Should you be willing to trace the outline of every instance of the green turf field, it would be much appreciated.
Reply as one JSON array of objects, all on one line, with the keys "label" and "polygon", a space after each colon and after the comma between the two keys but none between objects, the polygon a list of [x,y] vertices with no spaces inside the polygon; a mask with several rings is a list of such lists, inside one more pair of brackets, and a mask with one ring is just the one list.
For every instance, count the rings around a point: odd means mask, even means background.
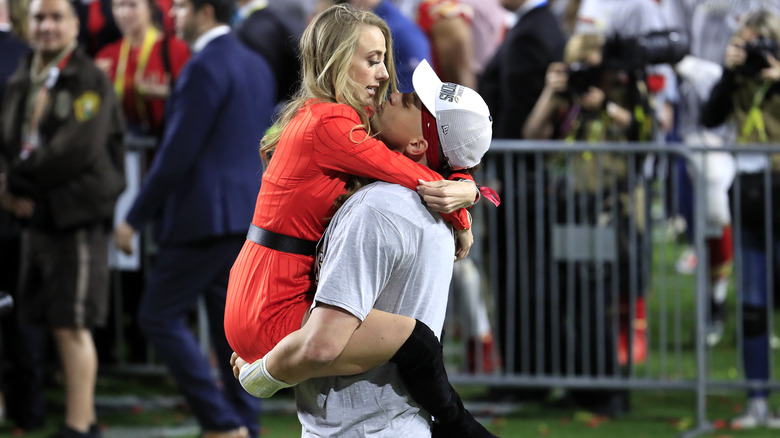
[{"label": "green turf field", "polygon": [[[630,413],[613,420],[596,417],[584,411],[545,407],[538,403],[501,405],[474,401],[486,393],[486,387],[458,387],[467,405],[492,432],[502,437],[613,438],[676,437],[696,424],[695,396],[692,392],[639,390],[632,391]],[[147,377],[104,374],[99,378],[97,404],[105,438],[197,437],[198,428],[170,381],[163,377]],[[654,378],[662,375],[670,379],[691,379],[696,376],[695,359],[693,354],[694,276],[671,275],[673,263],[682,248],[675,245],[656,244],[653,272],[665,272],[670,276],[665,284],[655,281],[649,300],[650,337],[651,349],[647,363],[635,369],[636,376]],[[780,432],[763,429],[748,431],[729,430],[727,421],[741,411],[744,398],[744,391],[712,391],[708,398],[707,416],[715,430],[702,436],[714,438],[739,437],[780,438]],[[295,414],[290,390],[276,396],[265,404],[265,412],[260,418],[263,438],[300,437],[300,427]],[[709,362],[712,378],[739,381],[738,356],[734,331],[735,318],[730,314],[723,341],[713,349]],[[51,415],[44,430],[23,434],[8,424],[0,427],[0,437],[24,436],[32,438],[47,437],[62,420],[62,393],[58,388],[52,388],[48,395]],[[680,307],[679,318],[670,317],[666,322],[667,340],[662,340],[660,324],[654,323],[663,308],[670,308],[678,302]],[[780,356],[775,349],[774,380],[780,379]],[[775,394],[769,403],[776,409],[780,408],[780,394]],[[734,308],[733,279],[729,295],[731,314]],[[672,341],[673,336],[679,336],[680,342]],[[780,313],[776,313],[775,320],[780,322]],[[666,358],[658,353],[666,350]]]}]

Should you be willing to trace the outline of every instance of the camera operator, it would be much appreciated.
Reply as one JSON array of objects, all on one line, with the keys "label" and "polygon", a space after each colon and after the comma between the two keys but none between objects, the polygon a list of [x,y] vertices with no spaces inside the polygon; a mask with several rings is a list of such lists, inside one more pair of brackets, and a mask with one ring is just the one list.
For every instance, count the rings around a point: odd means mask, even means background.
[{"label": "camera operator", "polygon": [[[738,143],[780,143],[780,63],[777,59],[780,42],[780,18],[766,11],[759,11],[747,15],[726,50],[723,74],[702,110],[701,118],[704,126],[713,128],[731,117],[736,121]],[[772,228],[774,237],[772,242],[766,242],[765,229],[764,177],[766,171],[771,171],[772,204],[775,209],[780,205],[780,154],[738,154],[736,160],[741,198],[739,216],[739,226],[742,238],[736,244],[741,248],[743,273],[739,284],[743,318],[742,357],[746,379],[753,381],[768,381],[770,376],[770,358],[767,272],[776,272],[780,264],[780,215],[774,214]],[[744,413],[732,421],[732,427],[751,428],[764,425],[780,429],[780,415],[772,417],[767,401],[769,390],[752,388],[748,393],[749,402]],[[775,267],[767,267],[767,248],[771,245]],[[733,200],[733,186],[729,194]]]},{"label": "camera operator", "polygon": [[[551,218],[558,227],[571,228],[568,217],[573,216],[578,225],[588,225],[591,238],[597,227],[608,225],[615,231],[618,264],[606,263],[595,258],[554,264],[559,280],[559,297],[567,297],[567,284],[572,284],[576,291],[573,302],[548,303],[554,309],[558,306],[561,321],[573,316],[576,327],[588,326],[591,336],[585,341],[575,334],[574,344],[583,349],[572,356],[566,355],[565,341],[559,346],[566,361],[575,361],[574,368],[578,374],[589,368],[592,372],[599,369],[599,363],[605,364],[606,375],[618,375],[619,367],[628,363],[627,338],[625,350],[619,351],[619,336],[612,321],[618,310],[611,288],[612,276],[618,276],[621,301],[627,301],[629,280],[628,230],[632,227],[642,236],[644,227],[637,219],[644,216],[635,208],[641,195],[640,187],[628,187],[628,161],[618,153],[575,153],[569,161],[563,153],[546,161],[550,175],[562,175],[555,183],[557,217]],[[544,89],[523,129],[524,136],[529,139],[560,139],[592,142],[649,140],[652,133],[652,117],[648,109],[642,83],[636,82],[624,70],[604,68],[610,61],[604,55],[605,38],[598,33],[572,35],[564,51],[564,63],[553,63],[548,67]],[[613,416],[628,411],[628,392],[615,390],[595,391],[576,390],[568,392],[573,402],[598,414]],[[637,353],[632,355],[635,363],[645,359],[638,337],[634,342]],[[643,297],[644,281],[638,277],[637,302]],[[578,345],[589,342],[588,365],[581,358],[588,347]],[[589,245],[584,235],[581,242],[572,234],[574,245]],[[644,319],[644,307],[637,311],[636,319]],[[573,204],[569,201],[572,190],[575,194]],[[565,323],[561,323],[562,333],[567,333]],[[600,309],[595,303],[604,303]],[[620,324],[628,325],[627,319]]]},{"label": "camera operator", "polygon": [[[650,132],[650,119],[632,116],[630,109],[642,105],[639,92],[624,72],[603,69],[603,50],[605,38],[598,34],[583,33],[572,36],[565,48],[564,63],[553,63],[548,67],[543,90],[523,128],[524,138],[549,139],[559,139],[593,141],[648,140]],[[637,108],[638,115],[644,113],[644,108]]]}]

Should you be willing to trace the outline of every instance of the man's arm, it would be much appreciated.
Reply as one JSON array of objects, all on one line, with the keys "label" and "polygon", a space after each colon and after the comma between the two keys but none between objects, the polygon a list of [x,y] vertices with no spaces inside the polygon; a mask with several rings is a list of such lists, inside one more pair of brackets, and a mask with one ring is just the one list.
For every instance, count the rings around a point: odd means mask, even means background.
[{"label": "man's arm", "polygon": [[[270,352],[266,356],[268,371],[278,379],[293,385],[312,377],[316,376],[318,371],[330,364],[341,354],[355,331],[361,323],[359,319],[345,310],[335,306],[321,304],[312,310],[310,317],[303,327],[299,330],[286,337]],[[359,367],[354,373],[365,371]]]}]

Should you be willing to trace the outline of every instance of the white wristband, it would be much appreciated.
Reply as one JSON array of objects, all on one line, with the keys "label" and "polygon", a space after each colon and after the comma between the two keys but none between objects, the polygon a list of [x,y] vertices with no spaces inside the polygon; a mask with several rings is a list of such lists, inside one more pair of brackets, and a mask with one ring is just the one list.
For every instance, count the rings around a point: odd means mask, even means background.
[{"label": "white wristband", "polygon": [[292,386],[273,377],[266,368],[265,357],[245,366],[241,370],[239,376],[239,380],[242,386],[247,392],[256,397],[263,398],[269,398],[280,389],[287,388]]}]

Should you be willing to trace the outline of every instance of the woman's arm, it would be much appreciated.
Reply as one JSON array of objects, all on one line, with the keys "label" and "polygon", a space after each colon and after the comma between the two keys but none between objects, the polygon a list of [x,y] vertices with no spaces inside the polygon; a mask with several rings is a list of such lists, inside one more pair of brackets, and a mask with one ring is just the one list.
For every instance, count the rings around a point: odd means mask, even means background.
[{"label": "woman's arm", "polygon": [[[438,181],[443,180],[442,176],[422,165],[418,164],[396,152],[389,150],[385,144],[374,138],[368,137],[363,129],[354,129],[360,123],[354,110],[344,105],[334,106],[334,114],[324,119],[314,134],[316,151],[315,155],[318,165],[326,169],[343,172],[358,176],[377,179],[402,185],[416,191],[421,181]],[[451,210],[455,207],[460,208],[448,216],[446,210],[438,210],[447,221],[460,230],[469,228],[467,215],[463,207],[469,206],[477,198],[477,189],[471,182],[452,182],[447,184],[453,188],[442,195],[454,197],[447,202],[438,203]],[[426,193],[435,197],[442,194]]]},{"label": "woman's arm", "polygon": [[554,101],[555,95],[566,90],[567,86],[568,76],[566,72],[566,66],[562,63],[556,62],[549,65],[545,79],[545,86],[531,113],[523,126],[523,137],[527,139],[549,139],[553,137],[554,130],[553,121],[553,113],[556,108]]}]

